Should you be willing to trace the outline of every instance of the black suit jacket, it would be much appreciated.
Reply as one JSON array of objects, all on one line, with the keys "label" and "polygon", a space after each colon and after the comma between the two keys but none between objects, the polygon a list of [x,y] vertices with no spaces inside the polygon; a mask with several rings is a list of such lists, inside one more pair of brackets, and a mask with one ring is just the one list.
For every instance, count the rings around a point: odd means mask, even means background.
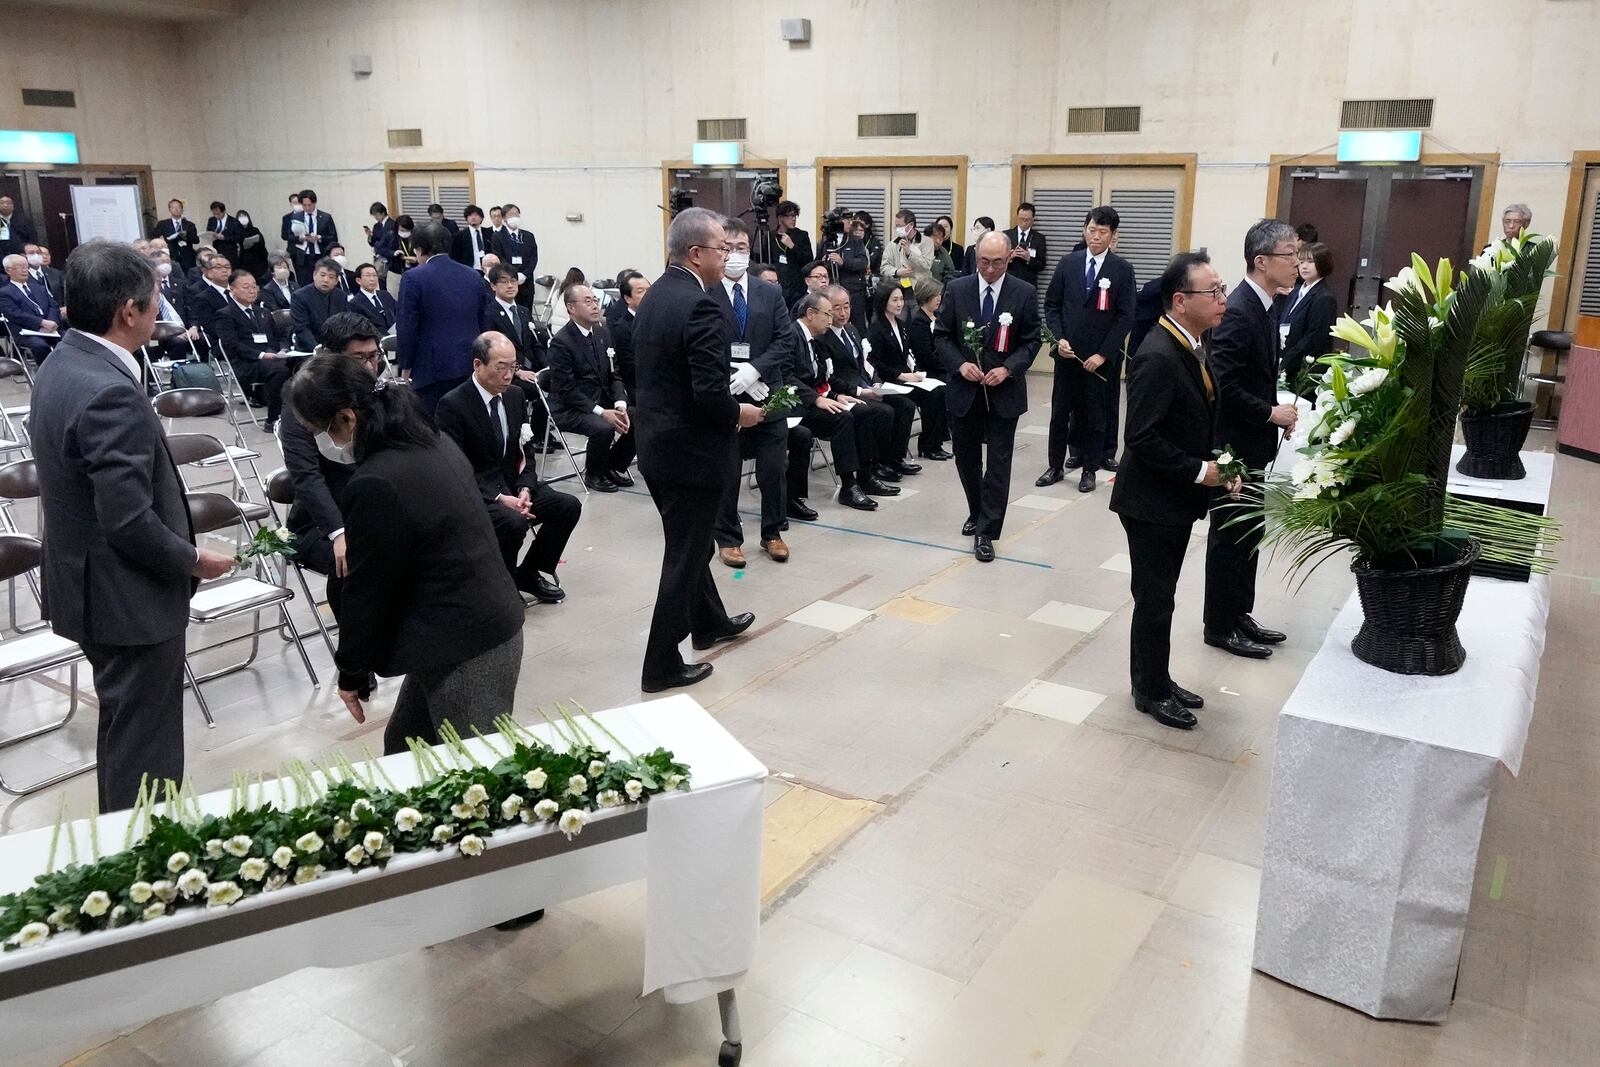
[{"label": "black suit jacket", "polygon": [[[904,323],[896,323],[899,328],[898,334],[883,315],[874,316],[868,329],[866,339],[870,347],[870,360],[880,381],[897,382],[900,375],[911,371],[908,356],[916,354],[911,349],[908,326]],[[918,369],[926,369],[924,364],[919,360]]]},{"label": "black suit jacket", "polygon": [[518,368],[525,370],[537,371],[547,365],[545,343],[534,328],[531,313],[519,304],[514,304],[515,318],[502,307],[497,299],[493,305],[493,323],[492,328],[508,338],[516,351]]},{"label": "black suit jacket", "polygon": [[610,410],[617,401],[627,399],[620,380],[608,356],[609,338],[603,327],[598,327],[585,338],[575,322],[570,322],[552,337],[547,357],[550,369],[550,397],[554,413],[565,412],[579,413],[591,411],[596,405]]},{"label": "black suit jacket", "polygon": [[1213,447],[1231,449],[1253,469],[1264,469],[1276,455],[1279,431],[1270,421],[1270,414],[1277,401],[1279,334],[1256,292],[1247,281],[1243,281],[1229,294],[1226,310],[1220,323],[1212,330],[1206,356],[1219,398]]},{"label": "black suit jacket", "polygon": [[[760,374],[762,381],[771,388],[778,388],[783,382],[786,370],[793,358],[792,348],[794,337],[792,322],[780,288],[770,283],[752,279],[747,275],[739,282],[745,287],[747,308],[746,329],[741,336],[726,285],[720,284],[711,290],[722,308],[729,344],[742,343],[750,345],[750,362]],[[757,403],[745,394],[737,397],[743,403]]]},{"label": "black suit jacket", "polygon": [[1166,525],[1187,525],[1205,516],[1213,490],[1195,482],[1202,463],[1211,459],[1215,402],[1207,398],[1200,360],[1183,341],[1158,321],[1128,365],[1124,450],[1111,496],[1111,510],[1135,519]]},{"label": "black suit jacket", "polygon": [[187,325],[200,327],[214,344],[216,340],[215,317],[229,301],[228,296],[220,292],[206,280],[202,279],[198,284],[191,287],[188,294]]},{"label": "black suit jacket", "polygon": [[773,231],[774,266],[778,272],[786,303],[792,304],[803,296],[805,291],[803,270],[814,258],[810,233],[805,230],[796,228],[786,232],[795,246],[786,252],[778,242],[778,231]]},{"label": "black suit jacket", "polygon": [[1302,368],[1333,349],[1333,342],[1329,332],[1338,319],[1338,301],[1324,279],[1319,279],[1298,303],[1287,310],[1288,337],[1283,343],[1279,367],[1292,387]]},{"label": "black suit jacket", "polygon": [[[948,410],[953,417],[965,416],[974,404],[985,403],[979,392],[987,391],[990,410],[1001,417],[1016,418],[1027,411],[1027,395],[1024,374],[1036,355],[1040,339],[1036,292],[1027,282],[1009,274],[1001,284],[995,306],[995,320],[982,328],[983,350],[980,359],[963,341],[966,322],[978,323],[981,311],[980,292],[981,276],[975,274],[956,279],[946,287],[934,329],[935,346],[946,385]],[[985,372],[1003,364],[1010,374],[1005,382],[990,389],[965,379],[958,370],[963,362],[975,362]],[[1008,312],[1014,317],[1009,329],[1008,352],[1001,354],[994,349],[999,337],[999,315]]]},{"label": "black suit jacket", "polygon": [[336,288],[324,294],[312,284],[306,284],[293,292],[291,303],[294,327],[293,338],[295,350],[311,353],[320,342],[320,331],[327,318],[348,308],[346,296]]},{"label": "black suit jacket", "polygon": [[[1057,266],[1045,299],[1045,320],[1056,337],[1068,340],[1080,360],[1097,355],[1112,361],[1120,357],[1133,323],[1137,294],[1134,272],[1130,264],[1114,252],[1106,252],[1094,287],[1085,290],[1083,283],[1087,262],[1087,249],[1081,249],[1065,255]],[[1109,282],[1107,311],[1098,310],[1100,280]]]},{"label": "black suit jacket", "polygon": [[336,463],[322,456],[316,446],[315,433],[297,419],[286,414],[278,423],[278,436],[285,463],[294,485],[295,499],[288,516],[288,527],[298,537],[315,536],[330,537],[345,526],[342,503],[345,490],[356,469],[353,465]]},{"label": "black suit jacket", "polygon": [[[523,229],[514,233],[507,228],[494,233],[490,250],[499,257],[503,265],[516,272],[523,274],[530,280],[534,278],[538,260],[538,245],[531,230]],[[532,284],[524,283],[531,301]]]},{"label": "black suit jacket", "polygon": [[380,288],[374,295],[380,304],[375,308],[370,297],[363,291],[358,288],[347,297],[347,310],[357,313],[371,321],[381,334],[391,333],[397,320],[398,307],[394,297],[385,289]]},{"label": "black suit jacket", "polygon": [[[282,353],[290,349],[288,334],[276,326],[270,311],[258,304],[247,311],[231,300],[214,317],[214,334],[230,360],[236,363],[257,363],[264,352]],[[257,334],[265,335],[266,340],[260,343],[254,339]]]},{"label": "black suit jacket", "polygon": [[634,347],[637,376],[638,409],[634,421],[641,472],[651,483],[685,485],[712,491],[726,488],[729,467],[737,462],[738,403],[728,392],[730,370],[725,321],[719,304],[689,269],[673,265],[652,285],[641,302],[634,325]]},{"label": "black suit jacket", "polygon": [[1007,273],[1013,277],[1017,277],[1036,287],[1039,274],[1047,261],[1047,242],[1045,236],[1036,226],[1028,231],[1026,242],[1021,241],[1018,228],[1014,226],[1004,231],[1013,249],[1020,245],[1032,249],[1036,253],[1032,258],[1012,261],[1008,264]]},{"label": "black suit jacket", "polygon": [[917,369],[936,377],[940,371],[935,352],[933,333],[933,321],[920,306],[912,310],[911,318],[906,327],[906,334],[910,349],[917,362]]},{"label": "black suit jacket", "polygon": [[267,308],[274,311],[291,309],[293,292],[296,287],[292,276],[284,289],[280,289],[275,280],[269,280],[261,285],[260,292],[260,302]]},{"label": "black suit jacket", "polygon": [[211,218],[206,219],[206,232],[214,235],[213,244],[215,251],[229,259],[232,266],[238,269],[242,266],[238,259],[239,251],[239,243],[243,235],[243,230],[237,219],[230,215],[224,215],[221,219]]},{"label": "black suit jacket", "polygon": [[441,397],[435,412],[435,420],[439,430],[454,439],[471,465],[481,497],[486,504],[494,504],[499,494],[515,495],[521,487],[538,488],[535,465],[527,463],[519,438],[526,421],[526,396],[516,384],[510,385],[500,397],[507,424],[507,435],[504,448],[499,447],[487,407],[473,380],[469,379]]},{"label": "black suit jacket", "polygon": [[163,280],[159,291],[161,296],[167,299],[186,326],[194,325],[188,312],[190,292],[175,272]]},{"label": "black suit jacket", "polygon": [[829,348],[818,338],[813,338],[802,323],[796,322],[793,328],[795,338],[794,353],[785,384],[794,386],[804,408],[813,408],[819,395],[826,395],[830,392],[829,377],[832,367],[832,359]]},{"label": "black suit jacket", "polygon": [[44,287],[58,308],[65,304],[64,285],[64,275],[59,269],[52,267],[37,268],[37,274],[30,267],[30,278]]},{"label": "black suit jacket", "polygon": [[151,231],[151,237],[160,237],[165,240],[176,270],[185,273],[194,266],[198,243],[198,232],[194,223],[187,219],[175,220],[168,216],[156,224]]},{"label": "black suit jacket", "polygon": [[[464,226],[453,235],[450,255],[452,259],[470,267],[477,267],[473,255],[471,227]],[[492,252],[491,241],[491,231],[486,227],[478,227],[480,256]]]},{"label": "black suit jacket", "polygon": [[634,349],[634,333],[636,316],[625,308],[623,312],[608,322],[616,357],[616,370],[623,383],[631,406],[636,402],[637,372]]},{"label": "black suit jacket", "polygon": [[847,343],[830,328],[817,339],[817,345],[828,357],[831,367],[828,379],[832,395],[856,396],[861,389],[870,389],[874,383],[873,377],[866,372],[860,360],[862,338],[852,324],[843,328],[851,343]]}]

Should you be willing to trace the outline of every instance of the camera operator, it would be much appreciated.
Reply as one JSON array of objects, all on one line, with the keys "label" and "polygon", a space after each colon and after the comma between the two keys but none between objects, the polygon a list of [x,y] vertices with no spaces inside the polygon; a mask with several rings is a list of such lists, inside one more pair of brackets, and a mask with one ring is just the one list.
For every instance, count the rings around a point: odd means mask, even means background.
[{"label": "camera operator", "polygon": [[807,231],[798,227],[799,206],[792,201],[786,200],[779,203],[775,212],[777,225],[771,237],[775,246],[772,258],[767,261],[776,267],[787,304],[793,304],[806,292],[803,271],[814,259],[811,238]]},{"label": "camera operator", "polygon": [[824,220],[824,244],[819,258],[827,264],[835,282],[850,294],[853,322],[859,317],[858,330],[864,330],[866,318],[866,301],[871,262],[865,242],[866,223],[855,215],[836,208]]}]

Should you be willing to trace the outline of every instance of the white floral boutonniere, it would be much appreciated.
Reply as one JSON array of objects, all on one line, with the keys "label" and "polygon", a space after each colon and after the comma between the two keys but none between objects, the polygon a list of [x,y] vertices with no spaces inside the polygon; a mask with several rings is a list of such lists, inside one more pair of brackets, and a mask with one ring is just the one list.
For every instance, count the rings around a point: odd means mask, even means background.
[{"label": "white floral boutonniere", "polygon": [[998,317],[998,323],[1003,326],[1008,326],[1012,324],[1013,320],[1012,314],[1008,312],[1003,312]]},{"label": "white floral boutonniere", "polygon": [[533,439],[534,433],[530,425],[524,423],[520,429],[519,436],[519,446],[524,447]]}]

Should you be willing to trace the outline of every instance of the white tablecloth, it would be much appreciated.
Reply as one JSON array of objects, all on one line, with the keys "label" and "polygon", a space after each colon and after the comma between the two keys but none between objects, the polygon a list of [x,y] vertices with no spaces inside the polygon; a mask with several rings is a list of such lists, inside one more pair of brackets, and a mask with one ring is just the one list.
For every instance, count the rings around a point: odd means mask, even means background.
[{"label": "white tablecloth", "polygon": [[1533,708],[1549,604],[1547,580],[1537,575],[1527,583],[1473,578],[1457,630],[1468,655],[1460,672],[1437,678],[1402,676],[1357,661],[1349,646],[1362,618],[1358,599],[1352,595],[1281,713],[1275,749],[1254,960],[1256,969],[1379,1018],[1440,1021],[1452,997],[1488,797],[1499,766],[1517,773]]},{"label": "white tablecloth", "polygon": [[1538,505],[1541,513],[1546,511],[1551,490],[1555,457],[1553,453],[1524,451],[1519,454],[1526,472],[1526,478],[1510,480],[1482,479],[1465,476],[1455,468],[1465,453],[1465,445],[1457,444],[1453,446],[1447,478],[1447,490],[1453,494],[1487,502],[1496,502],[1508,505]]},{"label": "white tablecloth", "polygon": [[[733,987],[753,962],[759,931],[761,825],[766,769],[689,696],[677,697],[600,712],[597,717],[635,753],[665,746],[692,770],[692,790],[659,796],[643,807],[648,830],[599,843],[608,820],[639,816],[636,805],[594,815],[584,832],[543,859],[467,877],[343,910],[80,979],[57,982],[0,1001],[0,1044],[6,1064],[56,1064],[100,1038],[170,1012],[259,984],[307,966],[347,966],[425,947],[613,884],[648,878],[644,994],[660,988],[671,1002],[688,1001]],[[396,856],[386,870],[339,874],[250,899],[222,912],[188,908],[169,918],[85,936],[59,934],[43,947],[0,954],[0,983],[26,982],[30,968],[45,970],[64,957],[139,941],[197,934],[194,927],[289,903],[363,882],[377,882],[443,863],[468,871],[478,862],[449,851]],[[45,867],[51,829],[0,838],[0,893],[24,887]],[[500,847],[560,833],[552,828],[519,827],[494,834],[484,858]],[[397,787],[417,782],[415,762],[408,753],[381,761]],[[101,817],[100,840],[108,851],[123,841],[126,814]],[[224,790],[200,798],[207,811],[226,811],[230,795]],[[80,848],[87,840],[85,826],[78,826]],[[548,725],[533,728],[549,740]]]}]

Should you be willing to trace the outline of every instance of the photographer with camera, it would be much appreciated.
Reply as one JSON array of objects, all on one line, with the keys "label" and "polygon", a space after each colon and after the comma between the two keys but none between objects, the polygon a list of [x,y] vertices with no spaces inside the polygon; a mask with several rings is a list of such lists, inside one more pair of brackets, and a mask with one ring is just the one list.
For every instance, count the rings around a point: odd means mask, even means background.
[{"label": "photographer with camera", "polygon": [[868,281],[872,264],[865,243],[866,225],[857,215],[837,207],[825,217],[823,225],[823,244],[819,259],[827,265],[833,281],[849,293],[853,310],[852,321],[859,315],[858,330],[865,329]]},{"label": "photographer with camera", "polygon": [[777,269],[787,305],[800,300],[806,290],[803,271],[814,259],[810,234],[797,226],[800,209],[794,201],[784,200],[777,205],[776,214],[777,228],[772,232],[773,257],[761,261],[771,263]]}]

